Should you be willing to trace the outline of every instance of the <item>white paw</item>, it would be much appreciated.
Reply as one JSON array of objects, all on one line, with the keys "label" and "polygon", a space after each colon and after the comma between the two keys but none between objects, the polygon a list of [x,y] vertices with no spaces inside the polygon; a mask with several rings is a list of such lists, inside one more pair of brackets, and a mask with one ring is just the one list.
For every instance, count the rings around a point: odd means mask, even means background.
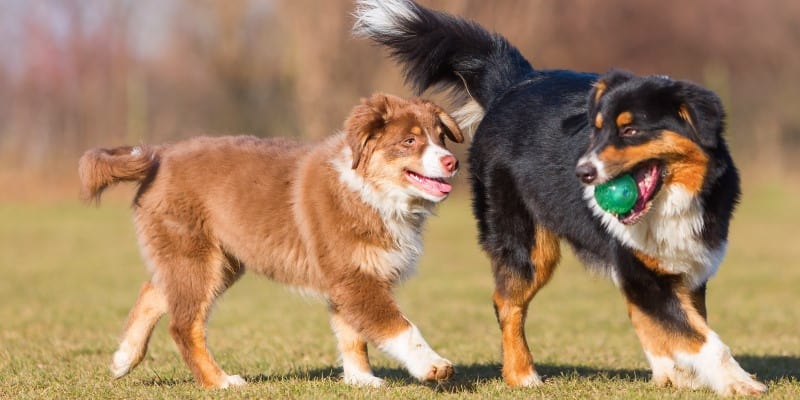
[{"label": "white paw", "polygon": [[132,360],[128,352],[121,350],[117,350],[113,356],[112,363],[109,367],[114,377],[118,379],[126,375],[130,372],[131,364]]},{"label": "white paw", "polygon": [[535,371],[529,375],[519,380],[519,387],[533,387],[541,385],[543,384],[541,377]]},{"label": "white paw", "polygon": [[708,387],[721,395],[755,395],[763,393],[767,390],[765,385],[757,381],[736,362],[727,346],[721,341],[716,333],[710,332],[707,336],[706,342],[696,354],[677,353],[675,360],[675,386],[693,388]]},{"label": "white paw", "polygon": [[411,375],[421,381],[444,380],[450,378],[454,373],[453,363],[443,358],[433,351],[421,335],[416,326],[410,323],[410,327],[397,335],[379,344],[379,348],[404,364]]},{"label": "white paw", "polygon": [[385,384],[384,380],[376,377],[370,373],[360,372],[353,373],[344,373],[343,379],[344,383],[355,386],[366,387],[380,387]]},{"label": "white paw", "polygon": [[767,388],[765,384],[761,383],[750,377],[750,378],[729,384],[721,394],[726,395],[759,395],[767,392]]},{"label": "white paw", "polygon": [[219,388],[223,389],[231,387],[243,386],[246,385],[246,381],[242,377],[238,375],[228,375],[223,379],[221,384],[220,384]]},{"label": "white paw", "polygon": [[409,370],[414,377],[421,381],[436,381],[449,379],[454,373],[454,368],[452,362],[442,358],[438,358],[426,363],[417,363],[417,365],[410,365]]},{"label": "white paw", "polygon": [[656,356],[645,350],[644,353],[650,365],[652,373],[652,381],[656,386],[663,387],[669,386],[671,384],[675,381],[675,364],[673,358],[662,356]]},{"label": "white paw", "polygon": [[728,362],[722,364],[725,371],[724,383],[719,387],[714,388],[720,395],[757,395],[767,392],[767,387],[762,383],[757,381],[748,373],[740,367],[732,357]]}]

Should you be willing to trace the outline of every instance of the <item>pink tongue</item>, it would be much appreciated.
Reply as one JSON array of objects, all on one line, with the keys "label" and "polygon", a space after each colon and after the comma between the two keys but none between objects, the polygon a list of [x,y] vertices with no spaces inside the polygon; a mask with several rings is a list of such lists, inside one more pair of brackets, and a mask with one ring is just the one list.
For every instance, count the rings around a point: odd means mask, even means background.
[{"label": "pink tongue", "polygon": [[[651,167],[637,171],[635,178],[636,179],[639,192],[639,196],[633,209],[638,210],[642,209],[647,202],[649,201],[657,181],[658,168],[657,165],[652,165]],[[644,179],[649,176],[651,178],[649,184]]]},{"label": "pink tongue", "polygon": [[421,183],[422,187],[430,192],[435,193],[450,193],[453,187],[449,184],[441,181],[435,180],[425,177],[420,176],[422,179]]}]

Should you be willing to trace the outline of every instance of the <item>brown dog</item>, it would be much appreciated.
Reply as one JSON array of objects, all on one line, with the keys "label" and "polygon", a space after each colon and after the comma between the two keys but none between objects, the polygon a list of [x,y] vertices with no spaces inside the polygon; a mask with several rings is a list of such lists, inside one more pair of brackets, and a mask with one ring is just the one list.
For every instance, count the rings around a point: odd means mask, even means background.
[{"label": "brown dog", "polygon": [[346,130],[316,145],[299,144],[288,140],[247,137],[196,138],[170,145],[87,150],[78,166],[85,200],[98,200],[104,188],[121,180],[141,183],[132,208],[141,251],[153,278],[145,283],[130,314],[111,368],[115,377],[123,377],[142,360],[154,325],[167,312],[171,317],[169,331],[199,384],[210,389],[245,384],[239,375],[227,375],[216,363],[206,346],[206,323],[213,301],[247,270],[257,271],[276,281],[322,295],[329,304],[331,322],[343,363],[344,379],[348,384],[378,386],[383,382],[372,375],[367,355],[367,341],[401,362],[419,380],[445,380],[453,374],[452,363],[436,354],[426,343],[416,326],[403,316],[392,296],[393,286],[411,274],[422,249],[421,230],[436,203],[446,198],[452,187],[443,180],[453,176],[459,167],[456,158],[445,147],[445,137],[460,144],[464,138],[453,118],[431,102],[377,94],[355,107],[344,125]]}]

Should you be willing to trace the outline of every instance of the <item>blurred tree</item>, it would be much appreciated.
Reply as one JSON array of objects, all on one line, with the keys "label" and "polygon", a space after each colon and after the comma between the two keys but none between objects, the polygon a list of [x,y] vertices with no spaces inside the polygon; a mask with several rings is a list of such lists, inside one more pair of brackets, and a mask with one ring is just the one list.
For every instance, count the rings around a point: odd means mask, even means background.
[{"label": "blurred tree", "polygon": [[[381,49],[350,36],[352,0],[123,0],[99,3],[91,0],[7,0],[0,4],[0,164],[20,170],[72,164],[85,147],[129,142],[174,140],[191,135],[245,133],[317,138],[339,129],[347,113],[359,98],[379,90],[409,95],[397,68]],[[743,0],[603,1],[562,0],[426,0],[424,4],[470,18],[510,38],[537,68],[564,68],[602,72],[617,66],[643,74],[660,73],[705,84],[719,93],[729,112],[729,135],[740,164],[771,168],[779,174],[798,169],[800,146],[800,96],[797,91],[800,62],[800,3],[794,0],[748,1]]]}]

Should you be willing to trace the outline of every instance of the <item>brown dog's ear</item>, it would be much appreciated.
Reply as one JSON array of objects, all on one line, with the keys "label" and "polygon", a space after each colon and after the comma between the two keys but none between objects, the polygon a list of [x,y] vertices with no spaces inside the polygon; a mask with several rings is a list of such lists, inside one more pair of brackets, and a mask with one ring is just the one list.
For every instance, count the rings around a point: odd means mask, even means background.
[{"label": "brown dog's ear", "polygon": [[447,112],[441,111],[437,115],[442,124],[445,128],[445,133],[448,138],[454,142],[459,143],[464,143],[464,136],[457,123]]},{"label": "brown dog's ear", "polygon": [[350,115],[345,122],[345,127],[348,145],[351,147],[353,159],[352,168],[356,169],[360,162],[367,144],[369,140],[375,137],[376,133],[382,129],[390,117],[391,111],[388,96],[381,94],[374,94],[368,99],[362,99],[361,104],[353,108]]}]

